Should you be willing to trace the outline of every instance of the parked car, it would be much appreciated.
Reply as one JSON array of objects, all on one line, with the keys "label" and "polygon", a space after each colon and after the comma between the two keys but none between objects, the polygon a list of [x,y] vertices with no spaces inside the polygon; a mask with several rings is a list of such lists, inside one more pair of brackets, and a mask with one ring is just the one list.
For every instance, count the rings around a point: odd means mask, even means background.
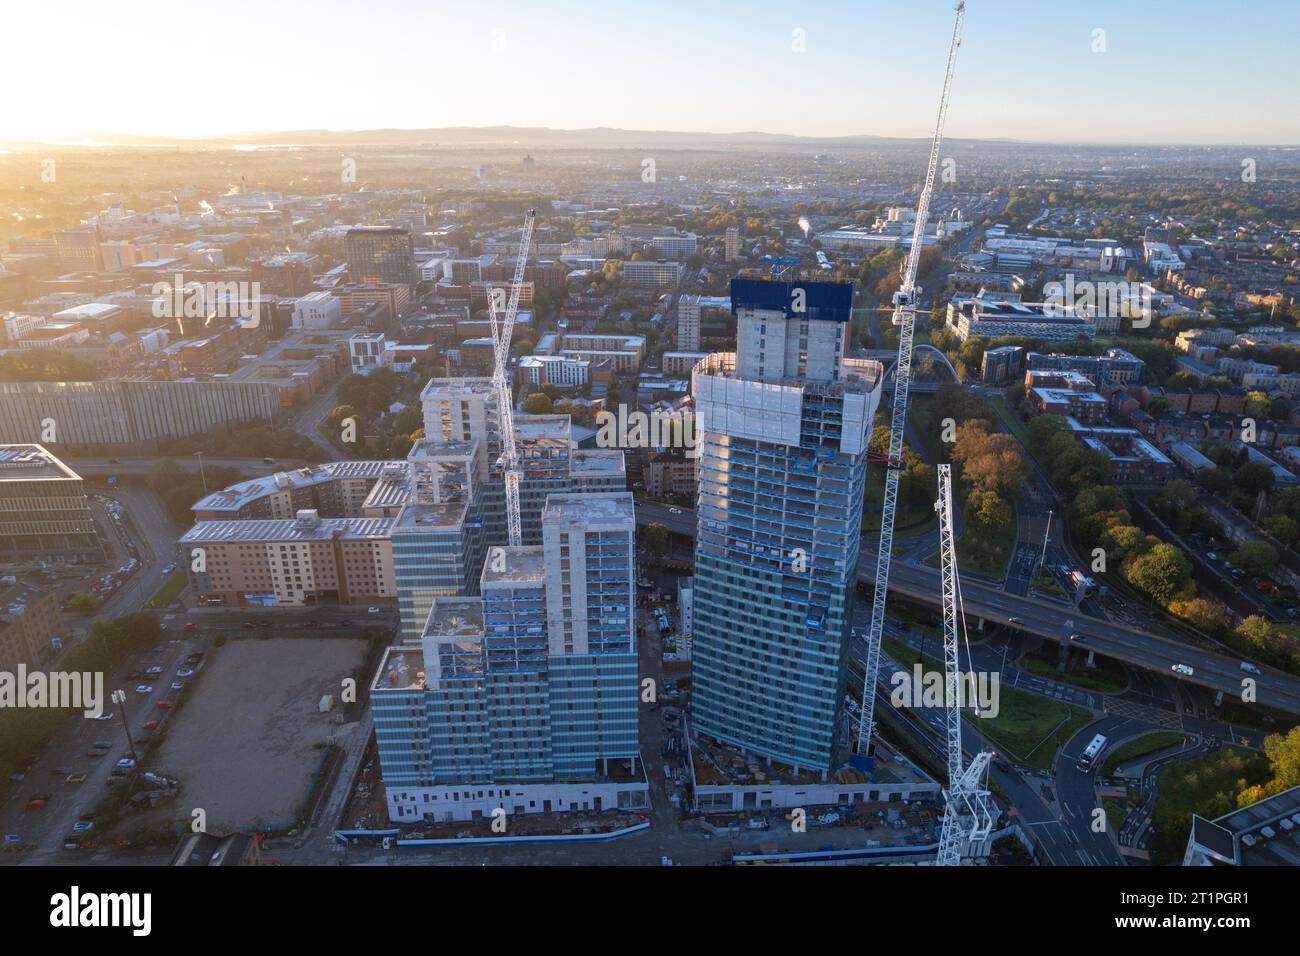
[{"label": "parked car", "polygon": [[84,783],[87,778],[86,773],[75,773],[67,775],[66,782],[70,784],[79,784]]},{"label": "parked car", "polygon": [[148,667],[145,672],[146,676],[157,676],[163,674],[163,667],[159,664],[155,664]]},{"label": "parked car", "polygon": [[143,724],[143,729],[147,731],[157,729],[160,723],[158,719],[151,719]]},{"label": "parked car", "polygon": [[98,716],[93,719],[100,721],[105,721],[112,720],[114,716],[114,712],[110,711],[105,711]]},{"label": "parked car", "polygon": [[140,684],[135,688],[135,692],[139,694],[149,694],[154,691],[154,687],[152,685],[144,684]]},{"label": "parked car", "polygon": [[188,622],[183,626],[187,630],[198,630],[200,625],[196,622],[190,621],[192,622]]},{"label": "parked car", "polygon": [[135,759],[128,757],[123,757],[117,761],[116,766],[126,769],[133,768],[136,764]]},{"label": "parked car", "polygon": [[367,608],[367,614],[375,614],[379,613],[380,609],[375,606],[371,606]]},{"label": "parked car", "polygon": [[180,678],[187,678],[192,676],[194,672],[191,668],[183,667],[176,671],[176,676]]},{"label": "parked car", "polygon": [[156,705],[158,709],[163,710],[168,710],[173,706],[172,703],[166,700],[159,700]]}]

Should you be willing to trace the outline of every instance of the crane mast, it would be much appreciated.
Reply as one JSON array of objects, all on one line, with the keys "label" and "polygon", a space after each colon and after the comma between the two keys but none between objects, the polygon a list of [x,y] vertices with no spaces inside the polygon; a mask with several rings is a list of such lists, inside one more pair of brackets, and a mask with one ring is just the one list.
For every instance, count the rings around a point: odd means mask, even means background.
[{"label": "crane mast", "polygon": [[492,381],[498,408],[498,424],[501,440],[509,546],[515,547],[522,544],[520,497],[520,468],[513,419],[513,403],[508,365],[511,342],[533,229],[536,209],[527,212],[523,228],[520,248],[504,316],[498,321],[498,288],[490,288],[488,297],[490,325],[494,346],[494,363]]},{"label": "crane mast", "polygon": [[989,792],[982,784],[992,754],[986,751],[978,753],[967,767],[963,765],[961,709],[962,699],[962,677],[959,666],[959,640],[965,629],[952,519],[951,464],[937,465],[938,499],[935,504],[939,524],[944,635],[945,691],[944,698],[947,753],[948,788],[945,792],[945,811],[937,860],[937,866],[959,865],[964,847],[979,845],[992,829],[992,816],[988,806]]},{"label": "crane mast", "polygon": [[903,443],[909,396],[916,304],[919,292],[916,283],[923,236],[939,161],[939,154],[965,9],[964,0],[955,3],[955,20],[937,117],[923,189],[919,197],[913,234],[900,289],[894,295],[894,324],[899,326],[898,356],[895,367],[895,388],[891,412],[889,442],[874,586],[862,699],[857,736],[857,753],[866,756],[874,728],[874,706],[892,551],[893,530],[903,462]]}]

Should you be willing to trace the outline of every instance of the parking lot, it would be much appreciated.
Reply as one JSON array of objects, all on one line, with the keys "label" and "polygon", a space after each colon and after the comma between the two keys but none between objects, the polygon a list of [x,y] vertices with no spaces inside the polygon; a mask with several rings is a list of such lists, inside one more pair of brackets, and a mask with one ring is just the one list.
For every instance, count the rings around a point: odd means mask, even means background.
[{"label": "parking lot", "polygon": [[171,726],[164,742],[148,763],[182,784],[179,801],[140,814],[140,825],[150,827],[173,822],[187,823],[194,808],[204,809],[209,829],[291,825],[309,791],[312,775],[320,764],[327,740],[335,728],[331,714],[318,712],[322,695],[340,696],[341,682],[365,661],[366,642],[354,639],[328,639],[270,636],[233,640],[210,653],[205,672]]}]

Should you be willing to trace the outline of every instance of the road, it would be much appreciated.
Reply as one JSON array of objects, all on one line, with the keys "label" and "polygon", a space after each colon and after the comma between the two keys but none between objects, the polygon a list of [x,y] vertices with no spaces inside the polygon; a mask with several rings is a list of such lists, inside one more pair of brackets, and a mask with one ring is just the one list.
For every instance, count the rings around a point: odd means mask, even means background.
[{"label": "road", "polygon": [[[1234,698],[1242,694],[1244,676],[1238,659],[1103,619],[1091,617],[1067,605],[1034,597],[1015,595],[973,579],[965,579],[962,588],[966,616],[1006,624],[1014,618],[1017,629],[1060,643],[1074,633],[1082,637],[1072,645],[1208,688]],[[939,570],[907,559],[893,564],[889,585],[892,593],[938,606],[942,600]],[[1300,716],[1300,678],[1264,667],[1261,674],[1255,677],[1257,702],[1278,711]],[[636,512],[638,524],[658,523],[679,536],[694,537],[696,532],[694,510],[638,502]],[[858,567],[858,581],[871,585],[875,555],[864,544]],[[1175,674],[1171,669],[1176,663],[1192,667],[1193,675]]]}]

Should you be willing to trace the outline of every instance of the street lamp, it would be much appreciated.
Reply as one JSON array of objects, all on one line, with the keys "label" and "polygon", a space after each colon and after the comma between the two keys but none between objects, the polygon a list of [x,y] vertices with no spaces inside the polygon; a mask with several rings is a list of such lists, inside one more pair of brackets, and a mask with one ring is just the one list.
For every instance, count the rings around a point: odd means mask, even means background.
[{"label": "street lamp", "polygon": [[125,708],[126,694],[124,690],[118,689],[111,693],[111,700],[121,708],[122,723],[125,731],[132,760],[138,763],[138,759],[130,732]]},{"label": "street lamp", "polygon": [[208,491],[203,461],[203,452],[200,451],[195,453],[198,459],[203,487],[204,495],[206,498]]}]

